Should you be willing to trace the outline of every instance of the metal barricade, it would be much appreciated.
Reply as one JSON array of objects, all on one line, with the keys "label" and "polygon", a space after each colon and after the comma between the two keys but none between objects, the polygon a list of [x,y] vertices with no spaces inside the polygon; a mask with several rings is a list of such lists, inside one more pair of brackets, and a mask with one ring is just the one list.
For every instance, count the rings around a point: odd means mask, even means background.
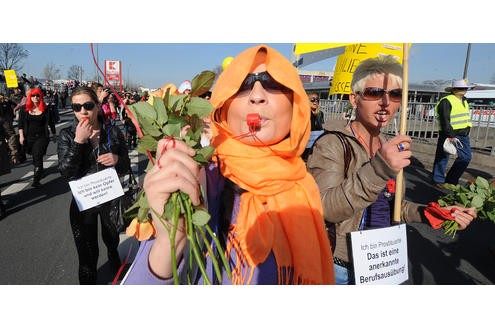
[{"label": "metal barricade", "polygon": [[[436,144],[438,136],[438,131],[437,120],[435,114],[435,109],[436,103],[428,103],[408,102],[407,125],[407,135],[411,136],[417,142],[428,144]],[[473,126],[470,133],[472,150],[475,151],[495,156],[495,107],[487,105],[470,106],[471,118]],[[325,121],[336,120],[344,120],[346,111],[350,107],[349,100],[332,100],[320,99],[320,105],[321,109],[324,114]],[[400,118],[400,111],[398,111],[393,120],[383,131],[385,134],[396,135],[399,128]]]}]

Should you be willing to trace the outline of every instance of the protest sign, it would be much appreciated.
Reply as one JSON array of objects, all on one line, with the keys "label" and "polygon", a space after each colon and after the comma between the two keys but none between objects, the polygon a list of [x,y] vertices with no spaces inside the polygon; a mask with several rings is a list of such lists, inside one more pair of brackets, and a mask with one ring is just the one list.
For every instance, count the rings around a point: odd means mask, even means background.
[{"label": "protest sign", "polygon": [[123,195],[124,193],[118,176],[114,168],[109,168],[84,177],[78,180],[70,181],[69,185],[80,212],[107,202]]},{"label": "protest sign", "polygon": [[400,284],[408,279],[408,268],[407,245],[406,225],[403,224],[386,228],[351,232],[352,249],[354,270],[356,285],[365,284]]}]

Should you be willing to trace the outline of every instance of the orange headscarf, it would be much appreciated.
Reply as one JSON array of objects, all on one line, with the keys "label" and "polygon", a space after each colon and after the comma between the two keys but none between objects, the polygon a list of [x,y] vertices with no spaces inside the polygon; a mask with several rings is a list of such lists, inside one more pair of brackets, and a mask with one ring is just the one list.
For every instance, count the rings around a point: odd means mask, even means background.
[{"label": "orange headscarf", "polygon": [[[213,145],[216,149],[222,174],[242,188],[246,190],[242,195],[236,224],[232,227],[229,236],[232,245],[236,247],[249,272],[240,272],[240,263],[233,271],[233,283],[249,283],[252,277],[253,269],[265,260],[272,250],[278,264],[279,284],[289,283],[289,277],[293,272],[292,282],[298,284],[334,284],[332,254],[324,225],[321,202],[317,186],[312,176],[307,173],[305,164],[300,157],[310,136],[310,104],[296,70],[287,59],[275,50],[265,45],[260,45],[246,50],[235,58],[220,76],[212,93],[211,102],[215,109],[212,115]],[[221,109],[226,100],[235,95],[244,79],[261,61],[265,63],[268,72],[276,81],[293,90],[293,115],[289,136],[277,144],[272,145],[268,148],[263,146],[250,146],[234,138],[227,125],[225,111],[221,111],[219,121],[214,121],[215,113]],[[259,56],[260,51],[266,52],[266,56]]]}]

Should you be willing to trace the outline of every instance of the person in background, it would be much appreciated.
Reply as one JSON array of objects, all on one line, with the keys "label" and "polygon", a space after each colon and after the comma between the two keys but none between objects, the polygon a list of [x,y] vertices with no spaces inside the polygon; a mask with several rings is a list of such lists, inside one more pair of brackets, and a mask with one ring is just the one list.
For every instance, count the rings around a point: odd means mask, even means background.
[{"label": "person in background", "polygon": [[134,99],[134,102],[139,102],[141,99],[141,97],[135,89],[132,93],[132,99]]},{"label": "person in background", "polygon": [[58,123],[60,122],[60,112],[59,114],[60,103],[59,96],[60,96],[57,89],[55,89],[52,94],[53,98],[53,110],[55,122]]},{"label": "person in background", "polygon": [[142,95],[139,101],[147,101],[149,97],[149,95],[148,91],[143,91]]},{"label": "person in background", "polygon": [[[120,176],[126,174],[130,165],[130,161],[123,134],[117,126],[105,125],[99,106],[99,100],[93,89],[86,87],[80,87],[73,90],[71,94],[71,100],[74,117],[72,125],[61,130],[59,135],[57,151],[58,157],[58,167],[62,177],[69,181],[78,179],[109,167],[114,167]],[[107,256],[114,274],[118,272],[121,262],[118,251],[119,239],[119,233],[110,219],[110,209],[112,201],[80,212],[73,197],[70,207],[70,223],[78,254],[79,264],[79,284],[97,284],[97,265],[99,253],[98,246],[98,215],[101,221],[102,238],[107,248]]]},{"label": "person in background", "polygon": [[14,108],[14,115],[15,115],[17,120],[19,120],[19,111],[21,107],[25,105],[27,100],[27,96],[29,92],[30,89],[28,87],[24,93],[24,95]]},{"label": "person in background", "polygon": [[[201,145],[204,147],[209,145],[212,137],[211,121],[209,117],[205,117],[203,120],[203,129],[201,135]],[[206,100],[210,100],[212,92],[210,91],[206,91],[206,92],[200,95],[199,97],[204,99]]]},{"label": "person in background", "polygon": [[[312,133],[315,131],[323,131],[324,117],[323,113],[320,109],[320,99],[317,93],[309,93],[308,96],[311,106],[311,129]],[[307,161],[311,149],[308,144],[307,147],[302,155],[303,160]]]},{"label": "person in background", "polygon": [[[323,205],[323,211],[333,249],[336,284],[355,284],[349,234],[355,231],[388,227],[392,225],[395,193],[395,180],[399,171],[410,164],[411,153],[411,137],[404,135],[397,135],[387,140],[380,132],[394,117],[401,103],[402,95],[402,65],[391,57],[378,57],[364,60],[359,63],[353,74],[349,99],[356,115],[354,120],[346,121],[342,120],[327,122],[324,126],[326,133],[316,140],[307,162],[308,171],[312,174],[318,185]],[[400,218],[406,222],[429,222],[425,214],[426,206],[402,200]],[[459,225],[459,230],[465,229],[476,216],[475,208],[466,208],[455,206],[449,206],[453,217]]]},{"label": "person in background", "polygon": [[192,89],[191,82],[188,80],[184,80],[180,85],[178,89],[178,93],[181,94],[186,94],[186,95],[190,93]]},{"label": "person in background", "polygon": [[68,93],[68,89],[66,85],[64,85],[60,95],[60,107],[61,109],[65,109],[67,103]]},{"label": "person in background", "polygon": [[13,101],[4,95],[0,93],[0,116],[11,125],[13,125],[14,119],[14,109],[16,105]]},{"label": "person in background", "polygon": [[[454,184],[458,184],[460,178],[468,166],[472,158],[470,142],[470,129],[472,125],[468,103],[465,94],[472,86],[468,85],[465,80],[453,80],[451,86],[444,90],[451,93],[439,100],[435,108],[439,132],[433,167],[432,179],[435,186],[442,188],[444,183]],[[450,155],[444,151],[443,146],[446,139],[453,143],[457,149],[457,157],[446,175],[446,170]]]},{"label": "person in background", "polygon": [[47,109],[50,111],[51,115],[56,123],[60,121],[59,114],[57,106],[57,101],[55,100],[55,96],[53,92],[49,87],[45,92],[44,95],[44,100],[47,105]]},{"label": "person in background", "polygon": [[316,131],[323,130],[324,118],[323,112],[321,111],[320,106],[320,99],[317,93],[310,93],[308,96],[311,106],[311,131]]},{"label": "person in background", "polygon": [[[218,78],[210,100],[214,108],[211,117],[213,135],[212,144],[216,150],[211,164],[202,172],[193,158],[195,151],[178,139],[173,147],[163,139],[158,142],[156,163],[146,174],[143,186],[150,206],[157,237],[140,243],[140,248],[124,284],[173,284],[170,240],[167,231],[156,215],[161,215],[171,193],[180,190],[188,195],[195,206],[200,204],[199,180],[201,173],[206,175],[209,211],[212,216],[209,222],[213,231],[217,231],[232,270],[232,280],[224,273],[221,284],[334,284],[332,255],[324,224],[320,199],[313,194],[318,193],[317,185],[300,157],[308,140],[310,119],[309,102],[296,69],[282,54],[264,44],[247,49],[237,56]],[[184,254],[188,242],[184,235],[182,219],[176,237],[176,257],[180,273],[186,268]],[[254,127],[250,127],[246,122],[248,115],[259,118]],[[206,268],[211,268],[211,253],[205,252]],[[204,278],[199,274],[191,283],[201,284]],[[210,276],[210,280],[219,283]]]},{"label": "person in background", "polygon": [[110,125],[114,125],[116,120],[118,116],[118,112],[119,102],[116,96],[111,92],[110,92],[108,96],[104,99],[102,105],[101,103],[101,108],[104,118],[104,120],[105,124]]},{"label": "person in background", "polygon": [[44,177],[43,158],[46,154],[47,149],[50,139],[50,129],[55,141],[56,134],[55,123],[53,117],[47,107],[46,103],[43,100],[43,92],[38,88],[33,88],[28,91],[26,104],[21,107],[19,114],[18,131],[19,129],[19,143],[25,147],[26,153],[31,154],[34,168],[33,181],[32,185],[35,189],[41,186],[40,180]]},{"label": "person in background", "polygon": [[125,107],[122,111],[122,115],[124,128],[124,135],[127,142],[128,148],[130,150],[136,147],[137,147],[137,130],[134,124],[130,118],[127,114]]},{"label": "person in background", "polygon": [[110,93],[110,89],[108,88],[104,88],[102,84],[100,83],[95,82],[94,84],[93,82],[91,88],[95,91],[98,97],[99,103],[100,105],[103,104],[104,100],[108,97]]},{"label": "person in background", "polygon": [[23,97],[23,93],[21,89],[22,88],[16,87],[18,88],[14,88],[14,92],[10,95],[10,100],[16,105],[20,103]]},{"label": "person in background", "polygon": [[[11,169],[10,166],[17,163],[17,153],[18,149],[17,147],[17,143],[15,139],[15,133],[11,125],[4,118],[0,116],[0,147],[4,147],[5,140],[8,140],[8,146],[10,153],[10,157],[3,157],[5,151],[2,151],[2,155],[0,155],[0,159],[1,163],[0,168],[0,175],[4,175],[10,173]],[[2,199],[1,192],[0,190],[0,220],[7,216],[7,212],[6,207]]]},{"label": "person in background", "polygon": [[[0,94],[0,117],[2,120],[2,124],[4,132],[2,136],[6,138],[10,151],[10,155],[14,164],[15,164],[19,161],[18,138],[15,132],[14,125],[13,126],[14,119],[14,115],[13,108],[15,107],[15,103],[13,102],[4,95]],[[4,141],[4,139],[0,139],[0,141]]]},{"label": "person in background", "polygon": [[206,92],[200,95],[199,97],[207,100],[210,100],[212,92],[210,91],[206,91]]}]

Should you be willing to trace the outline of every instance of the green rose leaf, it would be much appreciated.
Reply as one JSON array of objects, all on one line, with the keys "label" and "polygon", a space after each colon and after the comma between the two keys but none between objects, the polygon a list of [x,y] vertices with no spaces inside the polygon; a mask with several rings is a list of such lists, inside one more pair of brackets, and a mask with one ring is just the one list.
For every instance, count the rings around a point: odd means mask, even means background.
[{"label": "green rose leaf", "polygon": [[484,189],[490,189],[488,181],[482,177],[478,176],[476,179],[476,185]]},{"label": "green rose leaf", "polygon": [[204,118],[208,116],[213,110],[213,107],[209,101],[205,99],[197,97],[193,98],[192,97],[187,105],[187,112],[189,116],[197,115],[200,118]]},{"label": "green rose leaf", "polygon": [[153,103],[154,110],[155,110],[157,115],[156,120],[158,124],[160,127],[167,123],[168,117],[164,102],[161,98],[156,98],[156,96]]},{"label": "green rose leaf", "polygon": [[168,119],[168,124],[178,124],[182,126],[180,127],[183,127],[189,124],[187,120],[182,117],[178,116],[174,114],[170,114]]},{"label": "green rose leaf", "polygon": [[139,141],[137,148],[137,151],[141,153],[146,154],[147,150],[152,152],[156,151],[158,141],[150,135],[144,135]]},{"label": "green rose leaf", "polygon": [[169,95],[168,102],[168,103],[166,106],[170,111],[175,112],[182,110],[182,109],[184,106],[184,98],[187,96],[183,95]]},{"label": "green rose leaf", "polygon": [[477,208],[481,208],[483,205],[483,198],[477,195],[474,197],[473,198],[471,202],[471,205]]},{"label": "green rose leaf", "polygon": [[167,136],[171,136],[178,139],[180,138],[180,134],[182,127],[180,123],[174,123],[176,124],[168,123],[163,129],[163,133]]},{"label": "green rose leaf", "polygon": [[468,204],[469,201],[468,197],[464,194],[459,194],[460,199],[462,203],[464,206]]},{"label": "green rose leaf", "polygon": [[156,137],[161,135],[161,131],[160,130],[156,124],[155,120],[152,120],[149,116],[141,114],[142,113],[138,112],[138,119],[141,129],[145,135],[151,135]]},{"label": "green rose leaf", "polygon": [[206,211],[202,209],[197,209],[192,215],[192,223],[197,226],[203,226],[207,224],[210,219],[210,214]]},{"label": "green rose leaf", "polygon": [[[147,119],[151,122],[155,121],[156,119],[156,113],[153,107],[147,102],[141,101],[136,103],[129,106],[129,107],[135,116],[140,116]],[[156,101],[156,99],[161,99],[156,97],[155,97],[154,101]]]},{"label": "green rose leaf", "polygon": [[196,154],[198,155],[198,154],[202,156],[203,158],[204,159],[208,161],[214,153],[215,149],[213,146],[207,146],[196,150]]},{"label": "green rose leaf", "polygon": [[174,202],[170,201],[169,201],[165,204],[164,209],[163,217],[165,218],[169,221],[171,221],[174,215],[175,211],[175,206]]},{"label": "green rose leaf", "polygon": [[210,89],[213,84],[215,77],[215,73],[211,71],[204,71],[199,74],[195,76],[191,82],[192,89],[191,91],[191,95],[194,96],[199,96],[206,92],[210,90]]}]

